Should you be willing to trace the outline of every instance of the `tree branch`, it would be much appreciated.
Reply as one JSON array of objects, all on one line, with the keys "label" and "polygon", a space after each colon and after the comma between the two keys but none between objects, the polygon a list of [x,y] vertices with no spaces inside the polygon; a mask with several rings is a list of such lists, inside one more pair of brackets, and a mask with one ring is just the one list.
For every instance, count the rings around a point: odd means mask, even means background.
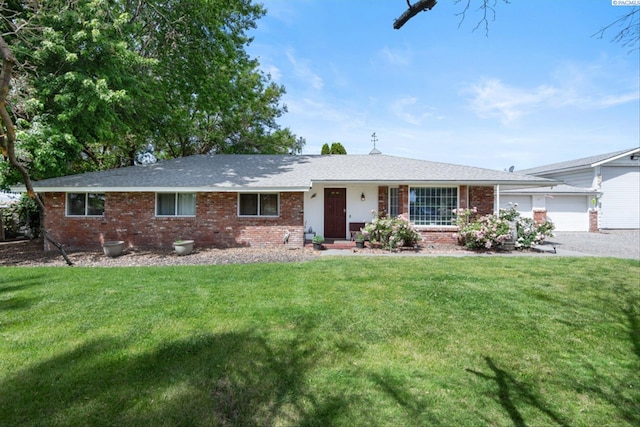
[{"label": "tree branch", "polygon": [[[489,30],[489,19],[491,19],[491,21],[495,21],[496,15],[495,7],[497,4],[497,0],[482,0],[481,4],[477,10],[482,11],[483,15],[482,19],[478,21],[478,22],[472,31],[477,30],[480,26],[484,24],[485,32],[485,36],[489,37],[488,36]],[[461,17],[459,22],[458,27],[459,28],[466,17],[466,15],[470,8],[471,0],[467,0],[466,4],[462,11],[456,15]],[[463,0],[457,0],[453,3],[458,4]],[[505,3],[509,4],[509,0],[503,0]],[[489,18],[489,14],[491,17]]]},{"label": "tree branch", "polygon": [[27,169],[22,163],[17,160],[15,153],[15,144],[16,136],[15,127],[12,119],[6,107],[6,102],[13,70],[16,61],[11,50],[4,39],[0,34],[0,54],[2,58],[2,69],[0,73],[0,117],[4,130],[3,134],[0,138],[0,145],[2,150],[2,154],[8,159],[9,163],[19,171],[23,178],[28,196],[35,200],[40,209],[42,221],[41,228],[44,238],[58,248],[68,265],[73,265],[61,244],[50,237],[45,227],[44,220],[46,212],[44,204],[40,198],[35,194],[30,176]]},{"label": "tree branch", "polygon": [[421,11],[431,10],[437,2],[436,0],[420,0],[413,4],[412,6],[409,1],[410,0],[406,0],[409,7],[402,15],[394,21],[393,28],[395,29],[399,29],[407,22]]},{"label": "tree branch", "polygon": [[640,7],[635,7],[628,13],[622,16],[608,25],[602,28],[597,32],[590,36],[593,37],[602,39],[605,33],[615,25],[622,27],[614,37],[613,36],[612,42],[619,43],[624,47],[630,48],[629,53],[634,51],[640,49]]}]

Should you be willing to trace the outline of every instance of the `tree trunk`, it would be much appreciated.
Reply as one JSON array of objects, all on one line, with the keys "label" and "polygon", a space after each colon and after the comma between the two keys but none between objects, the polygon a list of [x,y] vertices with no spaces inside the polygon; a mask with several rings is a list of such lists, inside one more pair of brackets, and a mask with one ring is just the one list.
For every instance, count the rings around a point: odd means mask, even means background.
[{"label": "tree trunk", "polygon": [[41,216],[41,232],[44,238],[58,248],[61,254],[68,265],[73,265],[73,263],[68,257],[62,245],[54,239],[49,236],[45,224],[46,212],[44,204],[40,198],[35,194],[31,180],[28,171],[25,166],[18,161],[15,154],[15,142],[16,138],[15,127],[6,106],[7,95],[8,95],[15,59],[11,50],[0,34],[0,53],[2,57],[2,69],[0,73],[0,117],[5,131],[0,136],[0,144],[3,156],[8,159],[10,164],[18,170],[22,176],[24,181],[28,196],[34,199],[40,208]]}]

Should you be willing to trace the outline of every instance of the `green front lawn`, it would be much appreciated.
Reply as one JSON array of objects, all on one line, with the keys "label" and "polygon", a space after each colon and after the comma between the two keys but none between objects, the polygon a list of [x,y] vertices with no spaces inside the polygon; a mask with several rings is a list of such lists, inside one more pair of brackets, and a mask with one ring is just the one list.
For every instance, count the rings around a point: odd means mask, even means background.
[{"label": "green front lawn", "polygon": [[324,258],[308,263],[142,268],[0,268],[0,425],[145,425],[330,426],[465,425],[532,426],[640,426],[640,262],[597,258],[507,257],[424,258],[420,257]]}]

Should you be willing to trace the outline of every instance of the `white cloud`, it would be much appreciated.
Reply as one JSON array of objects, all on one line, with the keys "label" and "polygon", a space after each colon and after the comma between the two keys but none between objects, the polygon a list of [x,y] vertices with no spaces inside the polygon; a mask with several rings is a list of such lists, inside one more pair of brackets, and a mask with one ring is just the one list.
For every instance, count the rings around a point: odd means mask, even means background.
[{"label": "white cloud", "polygon": [[386,47],[380,51],[380,55],[389,63],[393,65],[409,65],[411,62],[411,53],[407,52],[394,51]]},{"label": "white cloud", "polygon": [[462,89],[461,94],[470,94],[469,103],[470,108],[481,118],[498,118],[504,125],[508,125],[525,115],[544,109],[572,108],[586,110],[594,110],[604,109],[632,102],[637,102],[640,98],[640,94],[637,88],[626,87],[617,89],[607,86],[608,81],[596,83],[587,72],[581,73],[573,71],[573,79],[564,79],[555,85],[542,85],[532,88],[524,88],[505,85],[498,79],[484,79],[475,84],[469,85]]},{"label": "white cloud", "polygon": [[628,103],[629,102],[637,102],[640,98],[640,94],[636,91],[611,95],[605,94],[595,94],[583,95],[565,90],[563,97],[556,100],[555,107],[561,107],[570,106],[583,109],[604,109]]},{"label": "white cloud", "polygon": [[272,80],[277,82],[278,81],[282,78],[282,74],[277,66],[273,65],[261,65],[261,67],[262,71],[271,76]]},{"label": "white cloud", "polygon": [[288,50],[286,53],[289,62],[293,67],[294,74],[300,79],[304,81],[307,85],[316,90],[321,90],[324,84],[323,80],[320,76],[314,73],[311,69],[309,65],[309,61],[302,60],[298,60],[294,55],[292,50]]},{"label": "white cloud", "polygon": [[470,107],[480,118],[499,118],[505,126],[530,111],[550,102],[558,93],[558,89],[548,86],[539,86],[533,89],[524,89],[506,86],[500,80],[494,79],[488,79],[467,88],[462,92],[471,93]]},{"label": "white cloud", "polygon": [[390,109],[393,114],[405,122],[416,126],[421,125],[424,120],[434,115],[430,112],[421,112],[422,107],[417,104],[417,97],[404,97],[391,104]]}]

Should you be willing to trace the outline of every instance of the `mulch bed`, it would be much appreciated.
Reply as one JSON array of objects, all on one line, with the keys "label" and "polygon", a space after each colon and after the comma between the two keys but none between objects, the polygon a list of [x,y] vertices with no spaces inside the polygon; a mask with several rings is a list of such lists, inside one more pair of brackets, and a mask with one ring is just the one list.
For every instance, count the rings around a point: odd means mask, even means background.
[{"label": "mulch bed", "polygon": [[[235,248],[221,249],[196,247],[192,254],[185,256],[179,256],[171,249],[161,249],[145,250],[133,248],[126,249],[122,256],[114,258],[106,257],[101,250],[73,251],[66,251],[69,257],[75,266],[95,267],[100,266],[157,266],[180,265],[203,265],[287,262],[302,262],[317,259],[322,253],[309,247],[293,249],[279,248]],[[61,255],[57,250],[44,251],[42,239],[0,242],[0,266],[68,266]],[[394,251],[393,254],[420,255],[467,254],[471,252],[461,247],[453,245],[432,245],[428,244],[421,246],[417,252],[412,249]],[[387,255],[391,252],[381,249],[368,248],[345,250],[361,255]]]},{"label": "mulch bed", "polygon": [[[315,251],[308,249],[235,248],[228,249],[196,248],[192,254],[185,256],[179,256],[171,249],[164,250],[160,249],[146,250],[132,248],[126,249],[123,255],[114,258],[106,257],[102,251],[66,251],[69,257],[75,266],[85,266],[89,267],[100,266],[155,266],[178,265],[239,264],[273,262],[300,262],[316,259],[319,254]],[[67,265],[60,253],[56,250],[44,251],[42,239],[0,242],[0,266],[63,266]]]}]

